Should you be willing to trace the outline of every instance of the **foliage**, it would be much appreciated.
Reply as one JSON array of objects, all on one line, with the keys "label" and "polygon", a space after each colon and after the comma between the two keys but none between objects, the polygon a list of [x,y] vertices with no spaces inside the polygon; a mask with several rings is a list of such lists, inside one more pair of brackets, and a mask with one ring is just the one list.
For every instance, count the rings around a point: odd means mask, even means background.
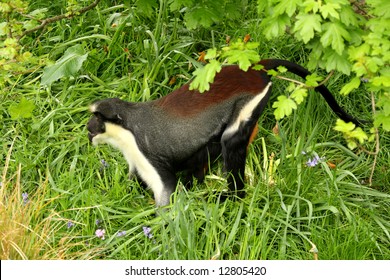
[{"label": "foliage", "polygon": [[[259,59],[256,55],[306,61],[307,50],[301,40],[288,35],[266,42],[259,28],[258,7],[254,1],[238,1],[239,23],[222,12],[211,19],[202,19],[205,14],[192,16],[189,25],[187,19],[194,8],[208,5],[207,1],[126,1],[122,3],[102,0],[87,12],[77,13],[98,1],[3,1],[0,24],[2,52],[0,72],[0,163],[0,257],[6,259],[314,259],[316,248],[318,259],[390,259],[389,193],[390,177],[388,163],[390,137],[379,128],[381,152],[376,159],[376,168],[369,168],[373,161],[369,154],[354,152],[344,147],[342,137],[329,126],[334,117],[316,95],[307,94],[307,89],[323,82],[317,75],[308,76],[304,83],[289,85],[280,79],[274,79],[274,92],[289,92],[285,102],[296,104],[297,109],[275,125],[272,106],[267,106],[259,122],[260,136],[248,148],[246,198],[219,202],[219,193],[226,191],[223,168],[218,164],[207,174],[205,182],[187,190],[180,183],[172,198],[173,204],[156,217],[152,194],[135,180],[128,178],[126,162],[118,152],[106,146],[96,147],[89,144],[85,126],[90,116],[88,105],[96,99],[117,97],[136,102],[160,97],[187,82],[202,64],[195,58],[197,53],[211,48],[203,58],[215,66],[206,77],[210,82],[212,74],[225,62],[240,63],[245,67]],[[370,83],[358,77],[350,87],[357,93],[342,103],[350,110],[367,103],[363,87]],[[335,72],[328,85],[332,91],[340,90],[348,78]],[[377,101],[379,117],[388,110],[387,102]],[[222,9],[234,1],[211,1]],[[285,76],[285,68],[269,73],[277,78]],[[240,38],[249,33],[243,40],[232,40],[227,46],[225,37]],[[359,141],[350,126],[340,125]],[[301,6],[291,4],[289,10],[299,11]],[[44,23],[49,23],[34,31],[25,33]],[[282,20],[276,27],[286,30]],[[335,12],[329,8],[327,20]],[[44,14],[39,21],[32,15]],[[314,27],[314,41],[319,35]],[[208,21],[211,27],[201,27]],[[294,13],[285,20],[294,19]],[[372,184],[368,183],[372,171]],[[390,98],[384,91],[383,98]],[[332,48],[332,39],[327,48]]]},{"label": "foliage", "polygon": [[352,73],[355,77],[341,89],[341,93],[346,94],[359,87],[363,80],[367,89],[375,95],[376,104],[380,108],[374,116],[374,125],[389,131],[390,113],[386,108],[390,107],[389,99],[387,98],[390,86],[390,74],[389,70],[390,54],[390,22],[389,1],[385,0],[352,1],[342,0],[327,0],[323,1],[305,0],[291,0],[287,1],[277,0],[258,0],[258,13],[265,16],[261,24],[264,29],[264,35],[269,39],[283,35],[286,31],[292,34],[299,41],[304,43],[309,52],[309,68],[314,69],[318,66],[328,71],[337,70],[348,75]]}]

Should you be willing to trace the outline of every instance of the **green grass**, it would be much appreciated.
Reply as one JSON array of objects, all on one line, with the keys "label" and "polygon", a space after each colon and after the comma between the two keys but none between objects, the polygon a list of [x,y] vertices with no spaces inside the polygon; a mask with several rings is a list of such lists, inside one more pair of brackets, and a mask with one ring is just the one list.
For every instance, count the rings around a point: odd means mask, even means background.
[{"label": "green grass", "polygon": [[[39,81],[42,69],[22,76],[2,90],[0,97],[0,150],[1,187],[0,192],[0,259],[312,259],[316,257],[310,250],[316,245],[319,259],[390,259],[390,179],[389,168],[390,142],[389,135],[381,131],[381,147],[372,188],[367,185],[373,156],[347,150],[342,136],[332,129],[335,118],[323,100],[313,92],[308,99],[291,117],[279,123],[279,135],[272,132],[275,123],[271,106],[267,107],[259,123],[261,129],[258,137],[248,149],[246,198],[240,200],[229,200],[220,204],[218,195],[226,186],[220,165],[213,168],[203,184],[196,185],[189,191],[180,186],[172,198],[175,202],[156,217],[152,194],[144,189],[135,181],[128,179],[126,162],[118,152],[107,146],[93,147],[88,141],[85,126],[89,118],[88,105],[95,100],[114,96],[133,101],[141,101],[157,98],[168,93],[189,79],[196,63],[196,53],[212,46],[222,44],[226,34],[239,37],[251,32],[253,40],[262,42],[260,49],[263,57],[280,57],[304,63],[305,55],[303,47],[295,45],[291,38],[283,38],[270,44],[262,38],[255,21],[249,18],[239,25],[233,22],[207,30],[189,31],[165,9],[155,19],[149,20],[120,6],[106,7],[104,1],[97,10],[68,21],[56,22],[56,28],[45,31],[38,40],[30,39],[36,55],[48,56],[54,60],[60,57],[66,48],[80,42],[90,54],[79,77],[58,81],[49,88],[40,88]],[[13,102],[18,102],[23,95],[37,105],[32,118],[12,120],[7,110]],[[359,116],[369,115],[363,91],[340,101],[349,112],[358,112]],[[338,92],[345,82],[345,77],[335,75],[328,84],[332,92]],[[305,166],[311,152],[325,158],[319,165],[312,167]],[[275,81],[274,98],[285,89],[284,82]],[[123,20],[113,29],[112,23],[116,12],[122,12]],[[106,233],[104,241],[95,236],[96,229],[104,229]],[[143,227],[151,227],[153,238],[145,236]],[[22,193],[29,193],[29,203],[23,204]],[[118,238],[118,233],[126,230],[126,235]],[[329,168],[328,162],[334,164],[337,168]],[[176,77],[176,83],[170,84],[172,77]],[[102,165],[101,160],[105,160],[109,166]],[[67,228],[69,221],[74,226]]]}]

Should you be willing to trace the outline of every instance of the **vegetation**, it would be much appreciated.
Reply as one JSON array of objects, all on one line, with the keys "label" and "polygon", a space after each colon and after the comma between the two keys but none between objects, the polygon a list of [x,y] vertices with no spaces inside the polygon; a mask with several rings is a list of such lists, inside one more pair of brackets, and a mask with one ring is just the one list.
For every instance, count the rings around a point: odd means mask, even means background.
[{"label": "vegetation", "polygon": [[[98,1],[57,1],[1,0],[0,5],[0,187],[0,259],[329,259],[390,259],[390,138],[388,132],[390,123],[389,88],[389,5],[387,0],[350,1],[342,0],[312,1],[231,1],[227,0],[209,1],[178,0]],[[233,55],[223,53],[249,46],[263,58],[271,57],[288,59],[316,70],[316,74],[300,84],[321,83],[318,77],[326,77],[326,84],[347,111],[363,119],[374,119],[374,123],[357,132],[346,124],[336,123],[336,119],[321,97],[309,89],[304,101],[293,92],[301,88],[289,85],[293,77],[279,71],[274,79],[274,96],[259,122],[259,135],[248,149],[246,198],[220,203],[218,195],[226,186],[220,165],[213,168],[204,182],[187,191],[181,184],[173,198],[173,204],[156,216],[152,195],[135,181],[128,178],[126,162],[118,152],[107,146],[92,147],[88,141],[85,126],[89,118],[88,106],[92,101],[114,96],[133,101],[145,101],[163,96],[195,77],[202,76],[202,58],[215,65],[222,64]],[[294,111],[280,105],[281,99],[301,103]],[[232,62],[246,65],[247,53],[243,50]],[[279,97],[287,88],[291,91],[284,99]],[[277,78],[283,75],[289,80]]]}]

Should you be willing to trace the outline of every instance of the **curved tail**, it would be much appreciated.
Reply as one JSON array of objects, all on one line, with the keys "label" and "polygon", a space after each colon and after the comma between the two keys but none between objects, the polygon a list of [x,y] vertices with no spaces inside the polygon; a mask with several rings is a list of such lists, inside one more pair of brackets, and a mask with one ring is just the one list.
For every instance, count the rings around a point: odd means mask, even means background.
[{"label": "curved tail", "polygon": [[[326,86],[320,85],[314,89],[319,92],[324,98],[330,107],[336,114],[339,117],[346,122],[351,122],[359,126],[360,126],[368,122],[368,121],[358,119],[349,114],[342,109]],[[259,62],[259,64],[263,65],[266,70],[276,69],[277,67],[282,66],[286,67],[288,71],[297,75],[304,79],[312,73],[305,68],[295,63],[286,60],[278,59],[264,59]]]}]

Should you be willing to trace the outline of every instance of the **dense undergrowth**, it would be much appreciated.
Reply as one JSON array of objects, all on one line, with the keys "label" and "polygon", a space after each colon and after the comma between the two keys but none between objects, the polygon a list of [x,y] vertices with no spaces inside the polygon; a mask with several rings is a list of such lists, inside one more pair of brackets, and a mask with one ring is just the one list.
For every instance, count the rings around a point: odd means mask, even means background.
[{"label": "dense undergrowth", "polygon": [[[56,22],[44,30],[22,38],[21,43],[38,61],[31,70],[2,79],[0,98],[0,168],[1,172],[0,205],[0,259],[314,259],[390,259],[390,175],[389,170],[390,136],[380,130],[380,149],[371,187],[368,182],[371,172],[373,156],[359,150],[349,151],[341,134],[332,129],[336,118],[322,98],[312,91],[305,103],[289,117],[280,121],[276,130],[271,100],[259,122],[260,132],[253,144],[248,148],[246,197],[241,200],[228,200],[220,204],[218,195],[226,186],[220,165],[213,168],[204,182],[187,191],[180,183],[172,199],[175,203],[156,217],[152,195],[135,181],[128,178],[126,162],[118,152],[107,146],[93,147],[88,141],[85,125],[90,117],[88,106],[92,101],[109,97],[118,97],[132,101],[145,101],[165,95],[189,80],[198,65],[198,53],[208,48],[224,46],[226,37],[241,38],[247,34],[260,44],[258,50],[262,58],[272,57],[288,59],[305,65],[307,58],[305,47],[287,35],[270,41],[264,39],[259,28],[259,19],[254,7],[248,7],[244,18],[194,30],[187,29],[181,18],[161,6],[151,18],[146,18],[127,5],[109,5],[109,1],[102,1],[95,9],[74,17]],[[40,84],[44,66],[61,58],[67,49],[79,44],[88,56],[76,76],[62,78],[45,87]],[[336,97],[347,111],[362,118],[370,116],[370,102],[361,88],[346,98]],[[345,75],[335,73],[326,84],[333,93],[338,93],[348,79]],[[54,5],[35,0],[32,9],[46,7],[48,15],[54,16],[63,10],[62,1]],[[9,108],[23,109],[27,107],[18,107],[22,100],[31,107],[31,115],[19,116]],[[286,90],[286,82],[275,80],[273,99]]]}]

